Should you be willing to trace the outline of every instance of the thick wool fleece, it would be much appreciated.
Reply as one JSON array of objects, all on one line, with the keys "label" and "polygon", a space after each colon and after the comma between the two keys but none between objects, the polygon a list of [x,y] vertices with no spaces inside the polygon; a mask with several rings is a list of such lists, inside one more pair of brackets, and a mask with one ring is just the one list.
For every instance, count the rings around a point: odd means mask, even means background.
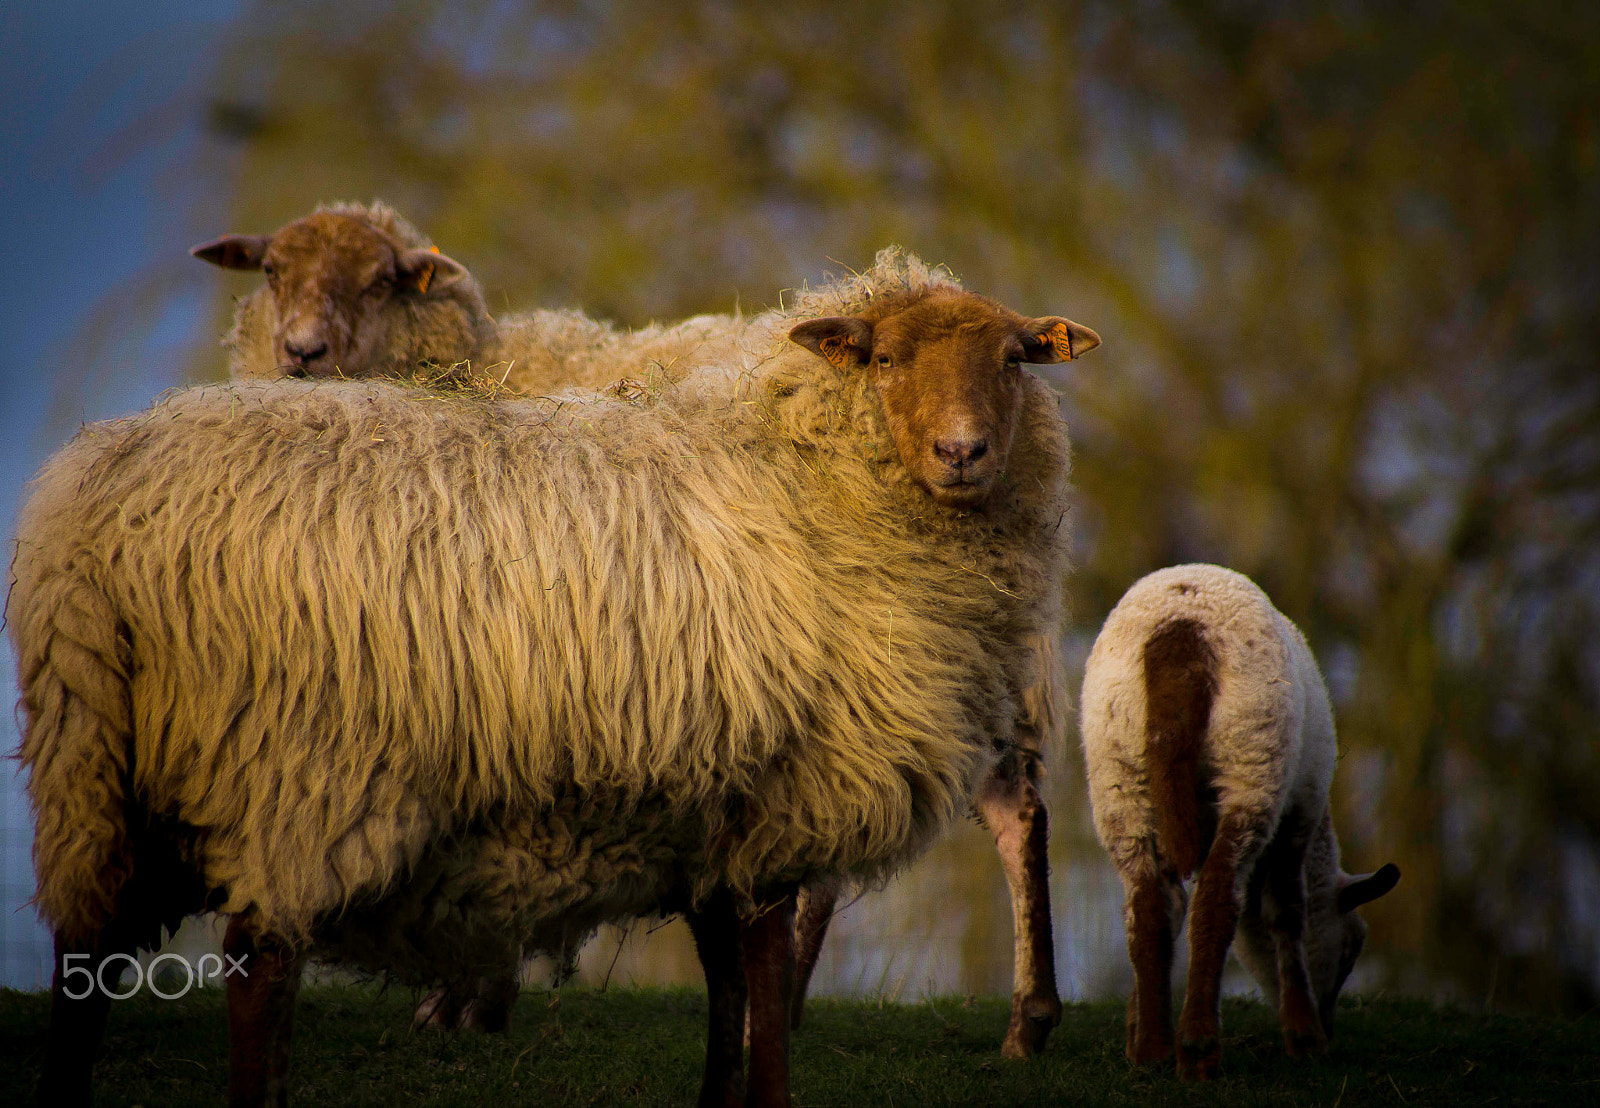
[{"label": "thick wool fleece", "polygon": [[738,344],[752,321],[737,315],[701,315],[673,324],[653,323],[636,330],[622,330],[574,310],[539,310],[499,320],[495,345],[483,356],[484,373],[519,394],[534,396],[580,389],[610,388],[625,396],[656,391],[682,378],[691,367],[725,364],[738,352]]},{"label": "thick wool fleece", "polygon": [[1095,824],[1099,838],[1121,871],[1157,865],[1148,848],[1158,841],[1159,810],[1151,795],[1153,753],[1148,744],[1145,647],[1161,628],[1179,620],[1196,623],[1214,657],[1216,688],[1198,758],[1215,793],[1215,810],[1236,813],[1256,829],[1250,840],[1257,850],[1270,840],[1286,810],[1309,812],[1309,825],[1316,826],[1326,805],[1336,759],[1336,736],[1325,687],[1304,636],[1246,576],[1212,565],[1184,565],[1155,571],[1132,586],[1109,616],[1090,654],[1082,692],[1081,724]]},{"label": "thick wool fleece", "polygon": [[782,340],[797,318],[860,307],[868,293],[939,285],[914,260],[888,253],[849,289],[820,289],[743,340],[740,357],[640,397],[496,401],[366,382],[248,384],[180,391],[140,415],[88,427],[43,468],[23,513],[8,612],[23,688],[41,914],[70,937],[92,935],[111,915],[134,854],[129,811],[156,813],[179,835],[215,905],[348,958],[431,979],[478,934],[553,946],[562,930],[677,905],[721,882],[749,895],[772,883],[835,876],[870,880],[906,863],[967,807],[976,780],[1014,743],[1019,701],[1041,678],[1037,638],[1054,627],[1065,566],[1067,443],[1052,391],[1030,377],[1004,488],[981,513],[942,509],[905,475],[870,383]]}]

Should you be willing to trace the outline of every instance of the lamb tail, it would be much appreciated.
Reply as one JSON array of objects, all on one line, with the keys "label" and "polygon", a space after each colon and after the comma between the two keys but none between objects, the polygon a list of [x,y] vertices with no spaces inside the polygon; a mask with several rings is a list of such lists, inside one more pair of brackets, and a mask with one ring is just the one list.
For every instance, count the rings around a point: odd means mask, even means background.
[{"label": "lamb tail", "polygon": [[1143,653],[1146,706],[1146,743],[1150,793],[1156,816],[1159,853],[1185,878],[1193,873],[1209,849],[1215,828],[1215,814],[1201,763],[1212,705],[1217,691],[1216,657],[1199,621],[1175,617],[1160,623],[1146,641]]}]

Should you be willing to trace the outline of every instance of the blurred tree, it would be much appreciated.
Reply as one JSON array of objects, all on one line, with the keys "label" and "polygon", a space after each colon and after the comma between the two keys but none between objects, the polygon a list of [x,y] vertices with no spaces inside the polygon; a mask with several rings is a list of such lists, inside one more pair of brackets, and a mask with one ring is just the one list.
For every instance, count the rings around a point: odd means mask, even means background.
[{"label": "blurred tree", "polygon": [[[1466,998],[1581,1008],[1600,1002],[1600,635],[1600,112],[1600,8],[1558,2],[1293,6],[1259,0],[1036,3],[701,4],[306,1],[260,5],[217,65],[210,180],[230,199],[230,230],[270,230],[324,200],[384,196],[479,274],[498,307],[575,304],[628,323],[771,303],[785,289],[900,241],[1024,312],[1068,312],[1106,335],[1104,353],[1058,377],[1079,449],[1081,570],[1073,597],[1083,639],[1139,574],[1179,560],[1217,560],[1252,574],[1308,632],[1330,672],[1345,739],[1338,802],[1352,863],[1400,862],[1401,893],[1369,909],[1391,983],[1421,989],[1445,980]],[[1076,844],[1088,836],[1079,801],[1056,824]],[[1057,792],[1081,798],[1064,754]],[[221,358],[208,352],[196,374],[219,375]]]}]

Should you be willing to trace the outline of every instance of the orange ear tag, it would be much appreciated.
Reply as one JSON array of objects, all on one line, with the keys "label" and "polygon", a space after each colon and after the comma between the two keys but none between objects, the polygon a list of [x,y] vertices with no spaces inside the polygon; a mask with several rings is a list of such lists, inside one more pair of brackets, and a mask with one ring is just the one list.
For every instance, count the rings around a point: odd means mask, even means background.
[{"label": "orange ear tag", "polygon": [[834,365],[839,368],[848,368],[847,340],[838,336],[832,336],[822,340],[819,344],[823,356]]},{"label": "orange ear tag", "polygon": [[1060,354],[1068,361],[1073,360],[1070,329],[1064,324],[1055,324],[1045,336]]},{"label": "orange ear tag", "polygon": [[[434,267],[428,266],[422,272],[419,278],[418,285],[418,289],[419,293],[425,293],[431,283]],[[428,251],[436,255],[441,253],[440,248],[436,245],[429,245]]]}]

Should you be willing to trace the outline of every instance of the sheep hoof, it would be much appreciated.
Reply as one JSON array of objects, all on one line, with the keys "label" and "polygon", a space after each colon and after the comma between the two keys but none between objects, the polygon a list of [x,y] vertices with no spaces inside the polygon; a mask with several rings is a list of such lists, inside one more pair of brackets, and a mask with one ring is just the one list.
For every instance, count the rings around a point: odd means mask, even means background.
[{"label": "sheep hoof", "polygon": [[1221,1074],[1220,1053],[1220,1040],[1213,1037],[1190,1043],[1181,1043],[1178,1049],[1178,1071],[1180,1078],[1186,1081],[1207,1081],[1217,1079]]},{"label": "sheep hoof", "polygon": [[1319,1026],[1301,1030],[1284,1028],[1284,1039],[1286,1051],[1291,1058],[1304,1058],[1324,1054],[1328,1049],[1328,1039]]},{"label": "sheep hoof", "polygon": [[510,1012],[506,1006],[475,998],[464,1006],[456,1023],[457,1029],[491,1033],[504,1032],[508,1028]]},{"label": "sheep hoof", "polygon": [[447,987],[441,986],[428,994],[418,1005],[413,1016],[412,1026],[417,1029],[430,1028],[445,1030],[451,1029],[456,1023],[453,1000]]},{"label": "sheep hoof", "polygon": [[1027,1058],[1042,1051],[1051,1030],[1059,1024],[1062,1014],[1062,1006],[1058,999],[1050,997],[1031,997],[1026,999],[1014,998],[1012,1018],[1002,1048],[1002,1056],[1019,1059]]},{"label": "sheep hoof", "polygon": [[1164,1063],[1171,1059],[1174,1052],[1172,1043],[1169,1039],[1157,1036],[1150,1036],[1142,1041],[1134,1029],[1130,1028],[1125,1054],[1130,1061],[1137,1065],[1152,1065]]}]

